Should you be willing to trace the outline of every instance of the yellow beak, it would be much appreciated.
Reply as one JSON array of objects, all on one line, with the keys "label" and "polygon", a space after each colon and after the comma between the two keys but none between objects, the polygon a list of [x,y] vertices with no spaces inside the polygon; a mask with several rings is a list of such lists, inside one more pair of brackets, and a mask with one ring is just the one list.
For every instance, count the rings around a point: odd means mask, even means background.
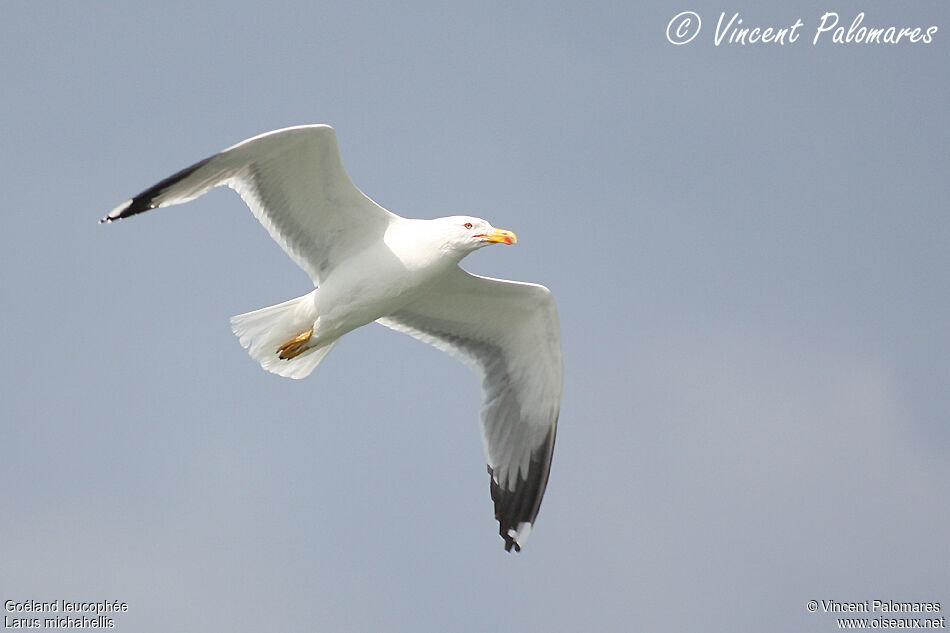
[{"label": "yellow beak", "polygon": [[499,243],[503,243],[507,245],[513,244],[517,242],[517,235],[511,231],[500,229],[493,229],[490,233],[483,235],[489,242]]}]

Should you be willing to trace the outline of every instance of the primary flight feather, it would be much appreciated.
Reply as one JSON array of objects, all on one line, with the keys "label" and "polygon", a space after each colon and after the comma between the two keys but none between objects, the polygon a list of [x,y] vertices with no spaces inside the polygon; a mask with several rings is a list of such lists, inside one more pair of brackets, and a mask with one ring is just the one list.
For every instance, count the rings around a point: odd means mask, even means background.
[{"label": "primary flight feather", "polygon": [[471,252],[492,243],[514,244],[517,236],[476,217],[456,216],[427,220],[403,218],[380,207],[352,184],[341,163],[334,129],[325,125],[304,125],[270,132],[248,139],[176,173],[112,210],[101,222],[111,222],[152,209],[187,202],[222,184],[235,190],[278,244],[313,279],[315,289],[304,296],[231,318],[232,329],[251,356],[270,372],[297,379],[307,377],[345,333],[374,321],[414,337],[456,357],[481,374],[484,397],[481,425],[495,514],[506,549],[518,551],[532,528],[545,490],[550,470],[560,404],[562,377],[560,336],[556,307],[550,291],[543,286],[471,275],[458,265]]}]

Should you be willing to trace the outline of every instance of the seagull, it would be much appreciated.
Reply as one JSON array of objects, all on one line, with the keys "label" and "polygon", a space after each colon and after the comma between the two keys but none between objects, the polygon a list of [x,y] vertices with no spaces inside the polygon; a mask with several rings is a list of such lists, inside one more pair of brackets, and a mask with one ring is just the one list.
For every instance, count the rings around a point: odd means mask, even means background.
[{"label": "seagull", "polygon": [[520,550],[536,519],[549,477],[560,406],[563,371],[558,316],[551,292],[545,286],[473,275],[458,266],[469,253],[491,244],[515,244],[517,235],[474,216],[453,216],[428,220],[404,218],[384,209],[355,187],[344,170],[334,129],[327,125],[304,125],[268,132],[241,142],[177,172],[110,211],[100,222],[109,223],[154,209],[188,202],[223,184],[235,190],[281,248],[311,277],[315,289],[303,296],[230,318],[232,331],[263,369],[294,380],[308,376],[347,332],[374,322],[411,336],[459,359],[481,376],[484,402],[479,419],[495,514],[506,551]]}]

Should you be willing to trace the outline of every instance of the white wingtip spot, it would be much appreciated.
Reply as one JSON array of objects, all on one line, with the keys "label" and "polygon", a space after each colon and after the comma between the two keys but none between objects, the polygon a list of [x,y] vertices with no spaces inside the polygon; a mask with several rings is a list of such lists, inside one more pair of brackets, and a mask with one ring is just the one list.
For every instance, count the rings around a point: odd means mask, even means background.
[{"label": "white wingtip spot", "polygon": [[132,204],[133,200],[129,199],[109,212],[107,215],[100,220],[100,223],[106,222],[110,222],[118,217]]},{"label": "white wingtip spot", "polygon": [[532,524],[527,522],[522,522],[518,524],[517,529],[510,528],[508,531],[508,536],[512,538],[517,544],[519,548],[522,547],[530,534],[532,529]]}]

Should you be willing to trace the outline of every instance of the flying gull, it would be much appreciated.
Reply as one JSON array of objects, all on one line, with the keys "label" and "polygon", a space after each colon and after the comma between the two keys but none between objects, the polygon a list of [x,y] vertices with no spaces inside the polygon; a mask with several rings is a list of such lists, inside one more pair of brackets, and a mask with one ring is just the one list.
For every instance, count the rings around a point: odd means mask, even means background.
[{"label": "flying gull", "polygon": [[231,326],[241,343],[267,371],[298,380],[310,374],[344,334],[373,321],[416,338],[454,356],[481,375],[484,398],[481,427],[495,512],[506,551],[519,551],[535,521],[549,477],[561,398],[562,366],[558,318],[551,292],[541,285],[481,277],[462,270],[458,265],[466,255],[489,244],[515,244],[516,235],[473,216],[453,216],[429,220],[404,218],[382,208],[353,185],[342,166],[334,130],[328,125],[304,125],[265,133],[239,143],[174,174],[112,210],[101,222],[111,222],[153,209],[187,202],[222,184],[235,190],[276,242],[312,279],[316,289],[298,298],[231,318]]}]

